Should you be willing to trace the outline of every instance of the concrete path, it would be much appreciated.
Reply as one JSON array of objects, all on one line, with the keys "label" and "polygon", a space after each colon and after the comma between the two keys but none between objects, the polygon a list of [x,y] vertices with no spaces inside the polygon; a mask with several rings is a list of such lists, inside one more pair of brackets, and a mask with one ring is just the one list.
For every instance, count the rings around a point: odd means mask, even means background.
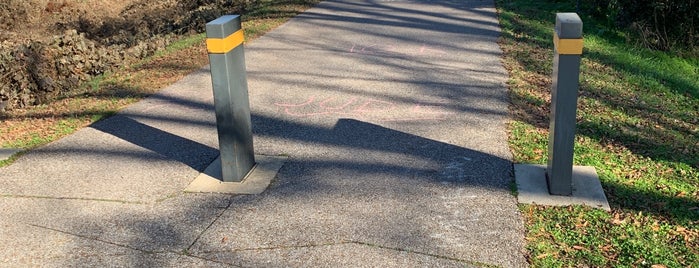
[{"label": "concrete path", "polygon": [[121,266],[155,267],[228,266],[259,267],[301,266],[422,267],[526,267],[523,251],[523,226],[510,186],[513,182],[511,157],[506,140],[507,100],[497,38],[500,31],[492,1],[409,0],[326,1],[245,47],[256,154],[290,157],[265,193],[252,196],[182,193],[183,189],[218,155],[210,76],[205,68],[122,112],[63,139],[23,155],[15,163],[0,170],[0,266]]}]

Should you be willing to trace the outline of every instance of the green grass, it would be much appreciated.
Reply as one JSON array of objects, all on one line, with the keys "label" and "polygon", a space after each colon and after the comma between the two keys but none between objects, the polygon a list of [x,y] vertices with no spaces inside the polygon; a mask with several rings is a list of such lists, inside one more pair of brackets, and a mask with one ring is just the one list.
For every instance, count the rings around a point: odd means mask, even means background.
[{"label": "green grass", "polygon": [[199,34],[194,34],[180,39],[168,45],[165,49],[157,51],[151,58],[156,58],[161,57],[168,54],[191,47],[204,42],[206,38],[206,34],[204,32]]},{"label": "green grass", "polygon": [[[632,45],[627,41],[631,35],[617,29],[607,28],[606,23],[581,14],[584,25],[584,49],[581,71],[574,161],[576,165],[588,165],[596,168],[612,209],[611,213],[579,206],[564,207],[520,206],[527,224],[528,258],[533,267],[607,266],[622,267],[663,267],[699,267],[699,59],[678,57],[692,53],[670,53],[654,51]],[[556,12],[575,11],[575,1],[517,0],[498,0],[497,4],[503,33],[500,42],[505,53],[504,62],[511,78],[508,84],[511,94],[513,119],[511,123],[509,140],[516,163],[546,163],[552,63],[552,32]]]}]

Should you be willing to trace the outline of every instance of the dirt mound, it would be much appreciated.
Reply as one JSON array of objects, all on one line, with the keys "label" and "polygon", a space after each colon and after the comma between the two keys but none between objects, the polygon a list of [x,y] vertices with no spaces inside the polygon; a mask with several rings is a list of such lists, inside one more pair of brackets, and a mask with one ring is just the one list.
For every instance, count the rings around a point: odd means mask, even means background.
[{"label": "dirt mound", "polygon": [[35,40],[40,40],[52,37],[54,35],[60,35],[64,29],[60,29],[55,26],[63,22],[76,20],[82,17],[103,18],[107,18],[111,16],[116,16],[135,0],[128,0],[117,1],[107,0],[3,0],[0,4],[0,41],[13,41],[30,39]]},{"label": "dirt mound", "polygon": [[203,32],[205,23],[223,14],[240,13],[255,0],[163,0],[159,1],[141,0],[5,0],[0,3],[0,88],[0,110],[4,110],[47,102],[59,96],[69,95],[84,82],[113,68],[151,55],[184,33]]}]

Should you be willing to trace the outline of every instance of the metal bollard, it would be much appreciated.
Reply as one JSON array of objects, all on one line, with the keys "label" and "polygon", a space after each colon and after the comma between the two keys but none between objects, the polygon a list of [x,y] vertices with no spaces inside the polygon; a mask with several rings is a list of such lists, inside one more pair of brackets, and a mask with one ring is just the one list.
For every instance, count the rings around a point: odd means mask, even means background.
[{"label": "metal bollard", "polygon": [[222,172],[222,178],[224,182],[238,182],[242,181],[255,164],[253,145],[251,121],[243,44],[244,38],[239,15],[225,15],[206,24],[207,47],[210,61],[219,144]]},{"label": "metal bollard", "polygon": [[582,30],[582,21],[576,13],[557,13],[555,26],[554,41],[553,81],[551,101],[551,117],[549,132],[548,157],[546,176],[550,195],[572,195],[573,154],[576,123],[577,98],[578,94],[580,66],[583,47]]}]

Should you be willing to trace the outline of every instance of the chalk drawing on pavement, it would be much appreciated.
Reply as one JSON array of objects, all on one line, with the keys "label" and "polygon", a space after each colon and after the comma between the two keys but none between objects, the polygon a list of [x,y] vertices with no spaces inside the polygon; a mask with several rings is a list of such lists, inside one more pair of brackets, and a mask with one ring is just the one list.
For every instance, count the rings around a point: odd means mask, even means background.
[{"label": "chalk drawing on pavement", "polygon": [[352,53],[370,55],[397,55],[420,56],[440,56],[449,54],[445,51],[425,44],[419,46],[402,45],[388,44],[389,45],[382,44],[352,44],[348,52]]},{"label": "chalk drawing on pavement", "polygon": [[437,105],[405,104],[400,105],[390,101],[376,99],[363,97],[351,97],[347,98],[333,97],[319,98],[315,96],[311,96],[306,101],[297,103],[289,102],[280,102],[274,103],[283,113],[289,116],[303,118],[326,117],[345,117],[368,120],[381,121],[409,121],[432,120],[441,120],[454,113],[445,110],[445,108]]}]

